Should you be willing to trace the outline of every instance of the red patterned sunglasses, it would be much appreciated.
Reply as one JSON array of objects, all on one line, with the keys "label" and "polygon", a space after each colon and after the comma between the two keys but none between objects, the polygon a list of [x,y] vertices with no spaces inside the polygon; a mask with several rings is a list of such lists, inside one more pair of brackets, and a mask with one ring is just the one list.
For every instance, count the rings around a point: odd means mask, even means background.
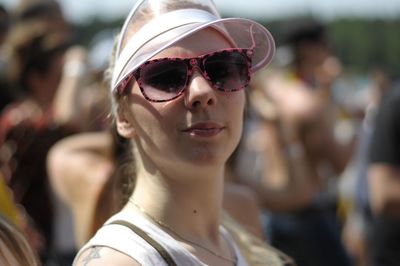
[{"label": "red patterned sunglasses", "polygon": [[199,69],[202,75],[214,89],[226,92],[231,92],[240,90],[244,88],[249,84],[251,76],[251,61],[253,49],[231,48],[191,58],[163,58],[148,61],[130,74],[122,81],[118,87],[118,92],[122,93],[133,77],[137,81],[141,91],[144,96],[148,101],[157,102],[164,102],[172,100],[183,94],[194,72],[194,68]]}]

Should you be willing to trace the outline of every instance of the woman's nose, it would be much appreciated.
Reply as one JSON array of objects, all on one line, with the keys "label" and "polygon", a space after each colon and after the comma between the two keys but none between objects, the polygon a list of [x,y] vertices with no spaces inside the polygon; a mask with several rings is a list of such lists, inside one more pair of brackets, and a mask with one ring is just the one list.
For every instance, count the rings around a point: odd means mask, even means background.
[{"label": "woman's nose", "polygon": [[199,71],[195,71],[193,74],[191,79],[185,92],[185,104],[188,109],[203,109],[216,104],[217,99],[216,94],[215,88],[214,90],[209,83],[203,76]]}]

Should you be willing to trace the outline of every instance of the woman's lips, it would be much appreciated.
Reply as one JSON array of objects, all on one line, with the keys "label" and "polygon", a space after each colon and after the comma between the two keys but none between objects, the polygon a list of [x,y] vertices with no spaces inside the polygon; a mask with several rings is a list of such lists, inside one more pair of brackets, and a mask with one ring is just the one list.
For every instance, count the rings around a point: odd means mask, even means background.
[{"label": "woman's lips", "polygon": [[192,136],[205,137],[212,137],[217,135],[226,128],[216,123],[197,123],[183,130],[183,132],[188,133]]}]

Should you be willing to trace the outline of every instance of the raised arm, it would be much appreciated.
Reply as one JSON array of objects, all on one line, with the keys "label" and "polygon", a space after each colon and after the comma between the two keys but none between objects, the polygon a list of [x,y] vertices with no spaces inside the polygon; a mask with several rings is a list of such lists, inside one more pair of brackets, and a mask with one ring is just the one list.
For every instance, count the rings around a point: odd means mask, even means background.
[{"label": "raised arm", "polygon": [[49,175],[52,187],[56,194],[71,210],[74,216],[76,240],[79,247],[88,240],[89,229],[91,225],[98,196],[104,184],[111,174],[113,167],[113,163],[111,155],[111,134],[105,133],[85,133],[72,136],[62,140],[52,147],[49,153],[47,162]]}]

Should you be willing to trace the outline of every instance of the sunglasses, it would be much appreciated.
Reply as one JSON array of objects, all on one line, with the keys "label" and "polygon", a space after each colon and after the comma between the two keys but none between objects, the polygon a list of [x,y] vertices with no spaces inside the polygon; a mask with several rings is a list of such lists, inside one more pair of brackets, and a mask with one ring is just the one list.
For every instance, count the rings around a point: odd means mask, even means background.
[{"label": "sunglasses", "polygon": [[231,48],[195,57],[189,58],[163,58],[148,61],[130,74],[121,82],[117,89],[119,93],[123,92],[134,77],[142,93],[147,100],[153,102],[164,102],[173,100],[183,94],[189,83],[194,72],[195,68],[199,69],[202,75],[209,83],[211,87],[217,90],[225,92],[232,92],[240,90],[244,88],[249,84],[252,72],[251,69],[251,60],[254,49],[247,49]]}]

